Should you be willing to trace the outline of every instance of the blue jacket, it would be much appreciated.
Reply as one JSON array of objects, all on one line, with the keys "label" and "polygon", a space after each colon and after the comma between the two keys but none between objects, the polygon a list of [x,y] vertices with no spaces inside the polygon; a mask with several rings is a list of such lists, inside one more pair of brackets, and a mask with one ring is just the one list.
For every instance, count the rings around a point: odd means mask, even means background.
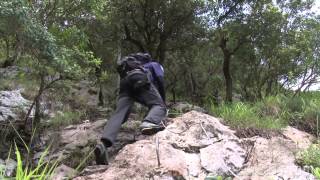
[{"label": "blue jacket", "polygon": [[152,75],[151,78],[152,83],[155,85],[159,92],[164,102],[165,102],[165,96],[164,79],[164,70],[162,66],[157,62],[152,61],[154,62],[149,62],[143,65],[144,68],[150,71],[151,75]]}]

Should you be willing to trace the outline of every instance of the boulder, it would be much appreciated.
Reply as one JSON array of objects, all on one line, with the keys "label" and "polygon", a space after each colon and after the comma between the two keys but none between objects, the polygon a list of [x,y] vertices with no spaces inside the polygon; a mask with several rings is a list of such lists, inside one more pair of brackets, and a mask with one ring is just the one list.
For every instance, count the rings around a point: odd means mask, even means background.
[{"label": "boulder", "polygon": [[253,142],[255,142],[245,167],[237,176],[237,179],[242,180],[250,179],[251,180],[277,179],[281,179],[308,180],[313,180],[316,178],[311,174],[306,172],[301,168],[295,164],[295,158],[294,153],[298,150],[296,144],[292,140],[281,137],[272,137],[271,139],[267,139],[260,137],[255,137],[248,139]]},{"label": "boulder", "polygon": [[[152,136],[145,136],[141,135],[138,129],[139,121],[133,121],[132,117],[123,125],[116,142],[114,146],[108,149],[110,157],[108,166],[96,166],[94,161],[89,162],[87,167],[75,178],[76,180],[117,179],[204,179],[209,176],[214,177],[222,176],[237,179],[308,179],[312,180],[315,179],[313,175],[305,171],[295,164],[295,153],[308,147],[315,138],[309,134],[302,132],[294,128],[290,127],[285,128],[281,135],[278,134],[270,138],[258,137],[247,138],[241,139],[236,136],[236,132],[222,123],[220,119],[211,116],[197,111],[191,111],[181,116],[173,119],[169,119],[165,129]],[[46,137],[46,142],[52,142],[57,143],[52,145],[53,153],[51,159],[59,158],[65,165],[74,168],[82,161],[87,159],[92,160],[93,158],[88,157],[102,134],[103,128],[107,120],[104,119],[93,122],[88,120],[81,124],[68,126],[60,131],[55,132]],[[78,163],[74,160],[78,158]]]},{"label": "boulder", "polygon": [[[87,120],[80,124],[71,125],[66,127],[61,130],[57,131],[49,131],[41,140],[46,144],[50,144],[52,148],[51,147],[51,152],[49,157],[47,157],[47,160],[59,159],[59,162],[63,162],[67,166],[74,168],[78,166],[80,162],[82,162],[84,158],[90,159],[90,154],[92,154],[92,151],[95,146],[100,140],[104,127],[108,119],[102,119],[92,122]],[[136,135],[134,131],[136,126],[136,121],[132,121],[130,118],[126,125],[126,126],[121,129],[116,142],[112,148],[108,148],[109,152],[110,158],[126,145],[135,141]],[[34,157],[34,161],[38,161],[45,150],[44,148],[43,150],[38,152]],[[94,165],[95,162],[89,162],[88,165]]]},{"label": "boulder", "polygon": [[[93,179],[182,179],[204,179],[209,172],[221,175],[229,175],[232,171],[237,172],[244,166],[245,151],[242,147],[240,141],[228,127],[221,124],[218,119],[196,111],[192,111],[177,118],[173,119],[171,124],[163,131],[155,135],[125,146],[116,156],[114,160],[104,172],[99,172],[88,175],[75,178],[76,180]],[[159,148],[157,148],[159,142]]]},{"label": "boulder", "polygon": [[20,90],[16,90],[14,91],[0,91],[0,122],[2,121],[13,120],[17,120],[18,116],[18,113],[22,113],[20,112],[26,113],[27,110],[30,105],[30,101],[29,101],[22,97]]},{"label": "boulder", "polygon": [[77,172],[76,170],[67,166],[63,164],[62,164],[56,168],[51,179],[58,180],[62,180],[69,179],[75,176]]},{"label": "boulder", "polygon": [[171,110],[175,112],[181,113],[185,113],[193,110],[196,111],[204,113],[206,113],[206,110],[198,106],[194,105],[184,102],[179,102],[177,103],[176,103],[171,106]]},{"label": "boulder", "polygon": [[4,160],[0,159],[0,170],[4,170],[1,172],[4,172],[4,175],[8,177],[11,177],[13,174],[17,166],[17,162],[11,159]]}]

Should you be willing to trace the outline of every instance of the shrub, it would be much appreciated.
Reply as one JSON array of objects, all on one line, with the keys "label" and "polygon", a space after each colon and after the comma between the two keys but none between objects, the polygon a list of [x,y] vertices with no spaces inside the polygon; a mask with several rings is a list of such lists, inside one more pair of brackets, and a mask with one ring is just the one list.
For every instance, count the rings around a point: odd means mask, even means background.
[{"label": "shrub", "polygon": [[320,167],[320,145],[318,144],[313,144],[307,149],[303,151],[298,154],[298,163],[302,165],[306,165],[314,167]]},{"label": "shrub", "polygon": [[315,179],[320,179],[320,168],[316,167],[317,168],[313,168],[312,171],[313,175],[317,178]]}]

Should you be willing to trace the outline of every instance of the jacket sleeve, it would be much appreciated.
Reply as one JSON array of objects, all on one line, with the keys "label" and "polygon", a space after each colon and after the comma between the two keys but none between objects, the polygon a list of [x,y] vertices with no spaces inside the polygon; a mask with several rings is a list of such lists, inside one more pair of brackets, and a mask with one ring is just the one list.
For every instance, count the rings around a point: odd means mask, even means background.
[{"label": "jacket sleeve", "polygon": [[166,101],[166,97],[164,83],[164,78],[162,77],[157,77],[157,81],[159,93],[162,98],[165,103]]}]

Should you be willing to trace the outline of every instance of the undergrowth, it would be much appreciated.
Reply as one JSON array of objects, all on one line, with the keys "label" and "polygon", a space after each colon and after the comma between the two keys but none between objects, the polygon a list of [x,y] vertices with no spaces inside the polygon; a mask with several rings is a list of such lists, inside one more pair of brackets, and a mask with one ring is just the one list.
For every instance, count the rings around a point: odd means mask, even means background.
[{"label": "undergrowth", "polygon": [[221,117],[225,120],[227,124],[235,128],[251,127],[261,129],[280,129],[288,125],[294,126],[300,129],[313,134],[318,135],[320,112],[320,92],[308,92],[295,97],[281,95],[268,97],[258,102],[253,103],[237,102],[230,104],[224,104],[217,106],[211,104],[211,112],[216,116]]},{"label": "undergrowth", "polygon": [[63,111],[58,113],[52,118],[48,120],[48,126],[52,128],[54,128],[65,127],[65,126],[81,122],[81,117],[83,113],[82,113],[78,111]]}]

